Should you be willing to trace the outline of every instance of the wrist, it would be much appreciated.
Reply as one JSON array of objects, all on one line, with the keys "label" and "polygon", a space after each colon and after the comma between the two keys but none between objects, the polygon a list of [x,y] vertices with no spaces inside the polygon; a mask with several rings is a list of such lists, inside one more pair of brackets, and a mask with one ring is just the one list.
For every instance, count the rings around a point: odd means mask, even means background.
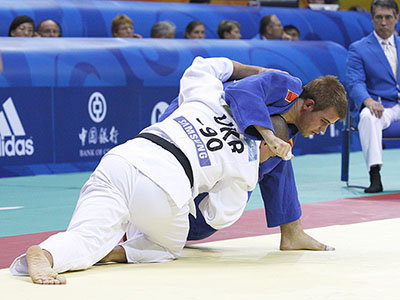
[{"label": "wrist", "polygon": [[369,97],[370,98],[366,98],[363,102],[364,105],[368,107],[371,105],[375,102],[376,102],[376,101]]}]

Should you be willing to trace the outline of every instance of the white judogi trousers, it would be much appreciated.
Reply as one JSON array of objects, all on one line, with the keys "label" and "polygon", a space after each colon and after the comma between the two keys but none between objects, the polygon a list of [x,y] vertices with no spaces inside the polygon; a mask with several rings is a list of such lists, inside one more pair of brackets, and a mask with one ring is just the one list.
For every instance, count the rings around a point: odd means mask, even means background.
[{"label": "white judogi trousers", "polygon": [[360,136],[360,140],[363,153],[368,171],[372,165],[383,165],[382,156],[382,131],[390,126],[391,123],[400,120],[400,104],[396,104],[396,105],[390,108],[384,108],[383,114],[381,118],[378,118],[374,115],[371,112],[367,107],[363,108],[360,114],[360,121],[358,127]]},{"label": "white judogi trousers", "polygon": [[[117,155],[106,155],[82,189],[78,202],[67,231],[52,236],[39,245],[52,254],[54,262],[53,269],[59,273],[71,270],[79,270],[88,268],[96,263],[110,252],[117,245],[128,228],[129,222],[140,232],[134,242],[130,241],[129,262],[165,262],[179,257],[185,244],[189,228],[188,216],[189,212],[189,205],[178,208],[168,194],[125,159]],[[28,275],[25,255],[16,258],[9,270],[15,275]]]}]

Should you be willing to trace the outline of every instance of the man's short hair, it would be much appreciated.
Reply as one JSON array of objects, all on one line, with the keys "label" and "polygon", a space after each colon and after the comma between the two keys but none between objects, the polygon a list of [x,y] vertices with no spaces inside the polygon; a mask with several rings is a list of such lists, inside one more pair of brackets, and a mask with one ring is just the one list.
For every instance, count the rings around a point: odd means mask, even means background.
[{"label": "man's short hair", "polygon": [[261,19],[260,23],[259,32],[261,36],[264,36],[266,33],[266,28],[272,24],[272,18],[274,15],[272,14],[270,15],[266,15]]},{"label": "man's short hair", "polygon": [[112,20],[112,24],[111,27],[112,33],[117,33],[120,25],[126,23],[133,26],[133,21],[126,15],[118,15]]},{"label": "man's short hair", "polygon": [[285,25],[283,28],[283,29],[286,33],[287,30],[295,30],[300,36],[300,32],[299,29],[295,26],[290,24],[291,25]]},{"label": "man's short hair", "polygon": [[62,37],[62,29],[59,23],[52,19],[44,19],[46,20],[42,20],[37,26],[37,30],[35,31],[40,32],[41,32],[41,27],[43,23],[47,21],[51,21],[53,22],[57,25],[59,33],[58,37]]},{"label": "man's short hair", "polygon": [[377,7],[384,8],[392,9],[395,16],[396,16],[399,14],[399,10],[398,5],[395,0],[373,0],[371,4],[371,14],[372,18],[375,14],[375,11]]},{"label": "man's short hair", "polygon": [[224,33],[226,32],[230,33],[236,26],[239,30],[241,27],[241,26],[237,21],[231,20],[223,20],[218,24],[218,28],[217,33],[218,31],[218,36],[222,39],[224,39]]},{"label": "man's short hair", "polygon": [[316,78],[310,82],[303,87],[303,91],[299,97],[304,100],[311,99],[315,101],[314,111],[321,111],[331,107],[335,108],[341,121],[345,119],[347,111],[347,106],[348,104],[345,90],[343,86],[336,77],[331,75],[323,76]]},{"label": "man's short hair", "polygon": [[152,26],[151,31],[150,37],[155,38],[162,38],[167,37],[171,34],[175,32],[176,27],[172,22],[166,21],[161,21],[156,23]]}]

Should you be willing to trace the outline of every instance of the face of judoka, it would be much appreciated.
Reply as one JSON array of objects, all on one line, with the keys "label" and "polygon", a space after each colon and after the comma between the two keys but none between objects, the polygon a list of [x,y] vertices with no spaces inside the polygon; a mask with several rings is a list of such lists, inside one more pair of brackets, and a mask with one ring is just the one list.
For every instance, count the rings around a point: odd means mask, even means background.
[{"label": "face of judoka", "polygon": [[313,99],[308,99],[304,101],[304,102],[296,123],[295,124],[299,131],[302,136],[307,137],[316,134],[325,133],[329,125],[334,123],[339,120],[339,116],[334,107],[330,107],[324,110],[318,111],[314,111],[314,107],[315,103]]}]

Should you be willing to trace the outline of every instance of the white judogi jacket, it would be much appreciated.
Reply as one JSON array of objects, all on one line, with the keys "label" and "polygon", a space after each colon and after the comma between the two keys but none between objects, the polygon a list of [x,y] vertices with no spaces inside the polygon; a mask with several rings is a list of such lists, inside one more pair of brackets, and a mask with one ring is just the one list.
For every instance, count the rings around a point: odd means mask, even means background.
[{"label": "white judogi jacket", "polygon": [[212,58],[206,59],[197,57],[181,78],[179,99],[180,107],[163,121],[147,128],[142,132],[149,132],[162,137],[179,147],[190,161],[194,177],[194,186],[190,189],[190,183],[182,167],[168,151],[149,151],[145,148],[136,147],[145,141],[139,138],[130,141],[113,149],[108,153],[121,155],[156,183],[170,195],[179,208],[190,201],[191,213],[195,213],[193,200],[199,193],[208,192],[209,196],[200,204],[200,208],[208,224],[217,229],[232,225],[242,214],[248,198],[248,192],[255,188],[258,180],[259,152],[259,143],[245,138],[240,132],[238,126],[224,107],[225,103],[222,83],[229,79],[233,71],[233,66],[231,60],[224,58]]},{"label": "white judogi jacket", "polygon": [[[39,245],[53,254],[54,270],[58,272],[88,268],[107,254],[118,242],[128,219],[134,229],[142,228],[142,232],[124,244],[128,262],[158,262],[170,260],[179,256],[186,240],[188,230],[187,205],[195,213],[194,199],[199,193],[208,192],[209,196],[201,202],[200,208],[208,224],[217,229],[231,225],[241,216],[246,204],[249,191],[256,187],[258,176],[258,143],[244,138],[235,122],[224,108],[225,103],[222,82],[227,80],[233,72],[233,66],[231,60],[220,58],[205,59],[197,58],[181,79],[180,107],[162,122],[153,125],[144,130],[158,135],[179,147],[189,160],[193,171],[194,183],[192,189],[182,166],[172,154],[153,143],[142,138],[136,138],[114,148],[109,152],[83,188],[75,211],[67,231],[54,235]],[[15,260],[10,268],[11,273],[15,275],[25,275],[28,271],[26,258],[23,254]],[[159,198],[151,193],[156,185],[162,188],[170,197],[177,207],[170,206],[170,202]],[[130,192],[141,188],[130,186],[135,184],[146,184],[137,200]],[[154,218],[162,215],[160,225]],[[131,220],[129,214],[134,218],[140,214],[140,218]],[[123,158],[106,157],[116,155]],[[142,174],[136,173],[138,169]]]}]

